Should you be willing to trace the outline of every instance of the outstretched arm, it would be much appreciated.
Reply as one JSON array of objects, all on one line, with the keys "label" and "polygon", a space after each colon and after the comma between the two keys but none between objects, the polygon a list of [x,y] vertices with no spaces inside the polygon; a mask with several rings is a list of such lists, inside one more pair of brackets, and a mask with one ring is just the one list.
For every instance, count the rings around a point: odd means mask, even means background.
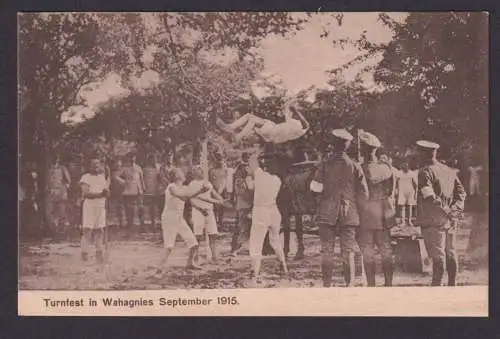
[{"label": "outstretched arm", "polygon": [[298,110],[294,110],[297,115],[298,116],[300,121],[301,121],[303,125],[305,130],[308,131],[310,127],[309,123],[308,122],[305,118]]},{"label": "outstretched arm", "polygon": [[210,188],[204,185],[199,188],[195,187],[196,186],[188,185],[190,186],[176,187],[170,187],[170,192],[175,196],[183,200],[187,200],[194,197],[198,196],[198,195],[208,191]]}]

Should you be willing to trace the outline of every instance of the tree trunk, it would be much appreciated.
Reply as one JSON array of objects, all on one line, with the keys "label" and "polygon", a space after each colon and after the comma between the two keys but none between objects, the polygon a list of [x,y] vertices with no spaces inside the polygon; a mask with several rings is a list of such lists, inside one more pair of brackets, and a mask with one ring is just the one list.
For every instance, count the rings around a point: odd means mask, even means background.
[{"label": "tree trunk", "polygon": [[[200,164],[202,168],[204,181],[208,181],[209,179],[208,157],[208,142],[206,138],[201,141],[201,149]],[[207,260],[211,260],[212,258],[212,254],[210,250],[209,243],[209,236],[205,229],[205,239],[207,255]]]}]

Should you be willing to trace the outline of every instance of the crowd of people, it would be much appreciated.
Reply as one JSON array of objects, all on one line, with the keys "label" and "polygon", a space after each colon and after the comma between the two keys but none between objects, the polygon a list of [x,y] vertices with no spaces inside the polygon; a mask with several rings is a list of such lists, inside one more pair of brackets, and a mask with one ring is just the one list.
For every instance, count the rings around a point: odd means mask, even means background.
[{"label": "crowd of people", "polygon": [[[246,243],[252,260],[252,274],[259,277],[264,240],[267,234],[272,248],[280,261],[283,275],[287,273],[287,261],[279,237],[283,217],[278,207],[277,198],[286,181],[282,172],[283,160],[274,153],[265,151],[256,162],[247,152],[232,166],[227,166],[221,153],[216,155],[207,180],[200,165],[187,170],[168,157],[159,165],[154,156],[146,157],[143,168],[137,162],[137,156],[133,153],[109,163],[98,157],[89,158],[86,171],[80,158],[64,166],[56,155],[46,173],[43,204],[41,198],[36,169],[28,164],[20,179],[21,232],[40,235],[48,231],[55,235],[81,228],[82,260],[88,260],[91,244],[95,245],[97,262],[103,262],[109,221],[107,210],[113,211],[118,219],[118,224],[129,236],[138,226],[141,231],[148,225],[160,225],[165,252],[165,268],[179,234],[189,248],[186,268],[199,269],[202,264],[199,254],[199,244],[206,240],[213,261],[217,261],[219,256],[217,242],[224,211],[229,208],[236,210],[236,219],[232,234],[231,255],[237,256]],[[332,153],[315,162],[313,176],[308,179],[308,190],[318,200],[314,222],[318,226],[321,243],[323,286],[330,286],[335,262],[334,250],[335,238],[339,236],[345,284],[350,287],[354,280],[354,246],[358,245],[362,252],[368,286],[375,286],[377,249],[381,255],[385,286],[392,286],[394,268],[390,229],[395,226],[410,229],[418,225],[433,263],[432,285],[441,285],[444,271],[448,271],[448,285],[455,285],[458,263],[455,246],[455,232],[463,213],[466,194],[457,170],[437,160],[438,144],[425,141],[417,142],[419,170],[411,169],[408,160],[401,161],[397,169],[387,155],[378,156],[382,144],[375,135],[361,130],[359,136],[361,161],[355,161],[347,155],[353,137],[347,130],[334,130],[328,141],[332,147]],[[475,196],[481,193],[480,179],[482,166],[471,166],[468,187],[469,194]],[[145,219],[146,209],[150,218],[148,224]]]}]

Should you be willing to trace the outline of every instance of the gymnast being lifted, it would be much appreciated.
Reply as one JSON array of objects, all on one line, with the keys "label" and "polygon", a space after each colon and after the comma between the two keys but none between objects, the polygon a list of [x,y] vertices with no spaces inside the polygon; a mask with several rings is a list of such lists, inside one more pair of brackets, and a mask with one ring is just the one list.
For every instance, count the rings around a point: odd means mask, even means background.
[{"label": "gymnast being lifted", "polygon": [[[253,114],[247,113],[231,123],[227,124],[223,122],[219,117],[216,124],[223,130],[232,134],[237,142],[256,134],[262,138],[267,143],[271,143],[278,144],[300,138],[309,130],[309,124],[300,112],[298,112],[290,103],[285,105],[284,114],[285,121],[281,123],[276,123],[270,120],[259,117]],[[295,112],[299,119],[292,118]]]}]

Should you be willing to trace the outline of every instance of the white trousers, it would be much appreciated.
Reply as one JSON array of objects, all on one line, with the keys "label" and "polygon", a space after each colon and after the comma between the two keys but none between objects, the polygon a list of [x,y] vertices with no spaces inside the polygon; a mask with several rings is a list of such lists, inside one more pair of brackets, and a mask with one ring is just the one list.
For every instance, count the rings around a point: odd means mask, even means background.
[{"label": "white trousers", "polygon": [[282,246],[279,240],[280,227],[281,223],[281,215],[277,207],[278,206],[267,206],[263,207],[257,206],[252,210],[252,224],[250,234],[249,246],[250,256],[255,257],[261,256],[262,254],[263,245],[267,232],[269,232],[269,238],[271,246],[276,250]]},{"label": "white trousers", "polygon": [[164,245],[165,248],[174,248],[177,236],[180,235],[188,247],[190,248],[198,244],[198,243],[193,233],[184,219],[182,211],[164,211],[161,218],[162,224],[162,229]]}]

